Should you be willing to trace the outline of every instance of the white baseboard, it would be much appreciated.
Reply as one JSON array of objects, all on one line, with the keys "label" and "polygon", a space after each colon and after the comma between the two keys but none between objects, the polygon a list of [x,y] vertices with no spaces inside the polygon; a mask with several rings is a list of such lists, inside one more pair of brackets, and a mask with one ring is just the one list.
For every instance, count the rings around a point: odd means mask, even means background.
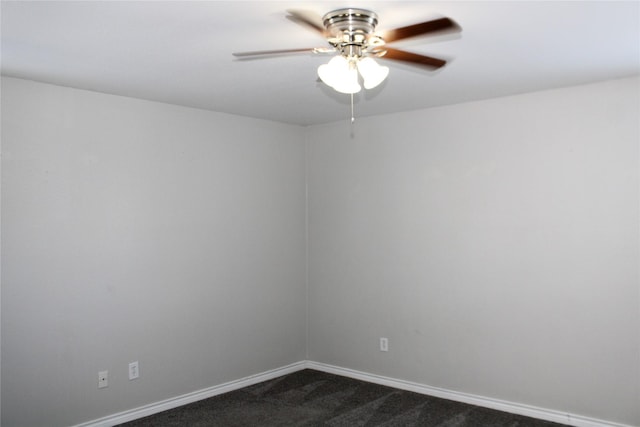
[{"label": "white baseboard", "polygon": [[109,427],[134,420],[248,386],[289,374],[307,368],[418,393],[465,403],[530,417],[569,425],[577,427],[634,427],[629,425],[614,423],[537,407],[439,388],[403,380],[396,379],[312,361],[301,361],[286,366],[225,383],[144,406],[73,426],[77,427]]},{"label": "white baseboard", "polygon": [[506,412],[578,427],[633,427],[633,426],[605,421],[532,406],[449,390],[382,376],[307,360],[305,367],[311,369],[352,378],[364,381],[428,395]]},{"label": "white baseboard", "polygon": [[211,397],[232,391],[295,372],[306,368],[306,361],[301,361],[289,365],[239,379],[204,389],[140,407],[74,426],[75,427],[109,427],[141,418]]}]

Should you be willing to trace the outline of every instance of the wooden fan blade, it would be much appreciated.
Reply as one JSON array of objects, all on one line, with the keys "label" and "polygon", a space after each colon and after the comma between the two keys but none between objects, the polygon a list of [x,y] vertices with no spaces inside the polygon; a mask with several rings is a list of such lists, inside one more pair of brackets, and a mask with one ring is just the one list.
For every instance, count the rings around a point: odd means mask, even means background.
[{"label": "wooden fan blade", "polygon": [[383,59],[388,59],[406,62],[432,69],[437,69],[445,65],[446,61],[439,59],[392,48],[385,47],[384,50],[387,52],[380,56]]},{"label": "wooden fan blade", "polygon": [[325,28],[321,17],[313,12],[300,10],[286,10],[290,14],[286,18],[292,21],[312,29],[320,33],[324,38],[325,34]]},{"label": "wooden fan blade", "polygon": [[381,37],[387,43],[418,36],[423,36],[428,34],[446,30],[460,30],[460,27],[452,20],[446,17],[438,19],[391,30],[384,32]]},{"label": "wooden fan blade", "polygon": [[237,57],[241,59],[251,59],[257,57],[280,55],[292,54],[299,53],[315,53],[318,48],[300,48],[298,49],[267,50],[259,51],[239,52],[233,53],[233,56]]}]

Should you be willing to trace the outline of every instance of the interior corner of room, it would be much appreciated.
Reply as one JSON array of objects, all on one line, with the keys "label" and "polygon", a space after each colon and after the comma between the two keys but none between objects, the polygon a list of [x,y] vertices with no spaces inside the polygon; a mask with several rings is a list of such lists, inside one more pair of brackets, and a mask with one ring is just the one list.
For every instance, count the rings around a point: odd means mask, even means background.
[{"label": "interior corner of room", "polygon": [[[637,73],[622,77],[470,101],[358,117],[354,125],[343,119],[306,125],[75,88],[8,75],[1,78],[1,420],[3,426],[106,426],[300,369],[316,369],[581,426],[640,427],[640,124],[640,78]],[[316,96],[347,111],[346,100],[337,101],[315,86]]]}]

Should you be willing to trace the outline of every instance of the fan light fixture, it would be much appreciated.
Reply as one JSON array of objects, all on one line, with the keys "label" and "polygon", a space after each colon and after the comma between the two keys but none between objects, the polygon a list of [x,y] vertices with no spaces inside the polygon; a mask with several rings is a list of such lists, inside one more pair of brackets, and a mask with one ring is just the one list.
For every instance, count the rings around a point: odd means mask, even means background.
[{"label": "fan light fixture", "polygon": [[389,73],[389,68],[385,66],[380,66],[373,58],[367,57],[363,58],[351,57],[347,58],[341,55],[333,58],[326,64],[320,65],[318,69],[318,75],[323,82],[334,89],[338,92],[348,94],[352,94],[360,92],[361,88],[359,82],[358,73],[362,78],[365,89],[371,89],[376,87],[384,81]]},{"label": "fan light fixture", "polygon": [[373,48],[383,44],[382,39],[373,34],[377,21],[377,15],[371,11],[360,9],[341,9],[327,13],[323,18],[323,24],[326,29],[329,43],[340,53],[326,64],[321,65],[318,69],[318,75],[323,82],[340,93],[353,94],[361,90],[359,77],[361,75],[365,89],[372,89],[384,81],[389,72],[389,68],[378,65],[369,55],[375,55]]}]

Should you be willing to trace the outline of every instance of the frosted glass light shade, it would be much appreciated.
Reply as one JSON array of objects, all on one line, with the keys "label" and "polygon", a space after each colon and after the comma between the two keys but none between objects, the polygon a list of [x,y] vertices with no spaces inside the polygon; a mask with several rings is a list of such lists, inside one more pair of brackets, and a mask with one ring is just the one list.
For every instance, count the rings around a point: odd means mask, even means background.
[{"label": "frosted glass light shade", "polygon": [[348,60],[342,56],[336,56],[330,60],[328,64],[323,64],[318,67],[318,75],[323,82],[333,88],[338,92],[350,94],[359,92],[361,88],[358,82],[358,76],[356,68],[350,65]]},{"label": "frosted glass light shade", "polygon": [[347,59],[341,56],[336,56],[330,60],[329,63],[318,66],[318,75],[324,83],[332,87],[339,79],[341,74],[348,71],[348,63]]},{"label": "frosted glass light shade", "polygon": [[385,80],[389,73],[389,68],[385,66],[381,66],[373,59],[369,57],[365,57],[358,61],[358,69],[364,80],[364,85],[365,89],[373,89]]},{"label": "frosted glass light shade", "polygon": [[347,69],[345,73],[341,75],[339,80],[334,84],[333,88],[340,93],[351,94],[359,92],[361,90],[361,86],[358,82],[358,73],[357,68],[353,67],[348,69]]}]

